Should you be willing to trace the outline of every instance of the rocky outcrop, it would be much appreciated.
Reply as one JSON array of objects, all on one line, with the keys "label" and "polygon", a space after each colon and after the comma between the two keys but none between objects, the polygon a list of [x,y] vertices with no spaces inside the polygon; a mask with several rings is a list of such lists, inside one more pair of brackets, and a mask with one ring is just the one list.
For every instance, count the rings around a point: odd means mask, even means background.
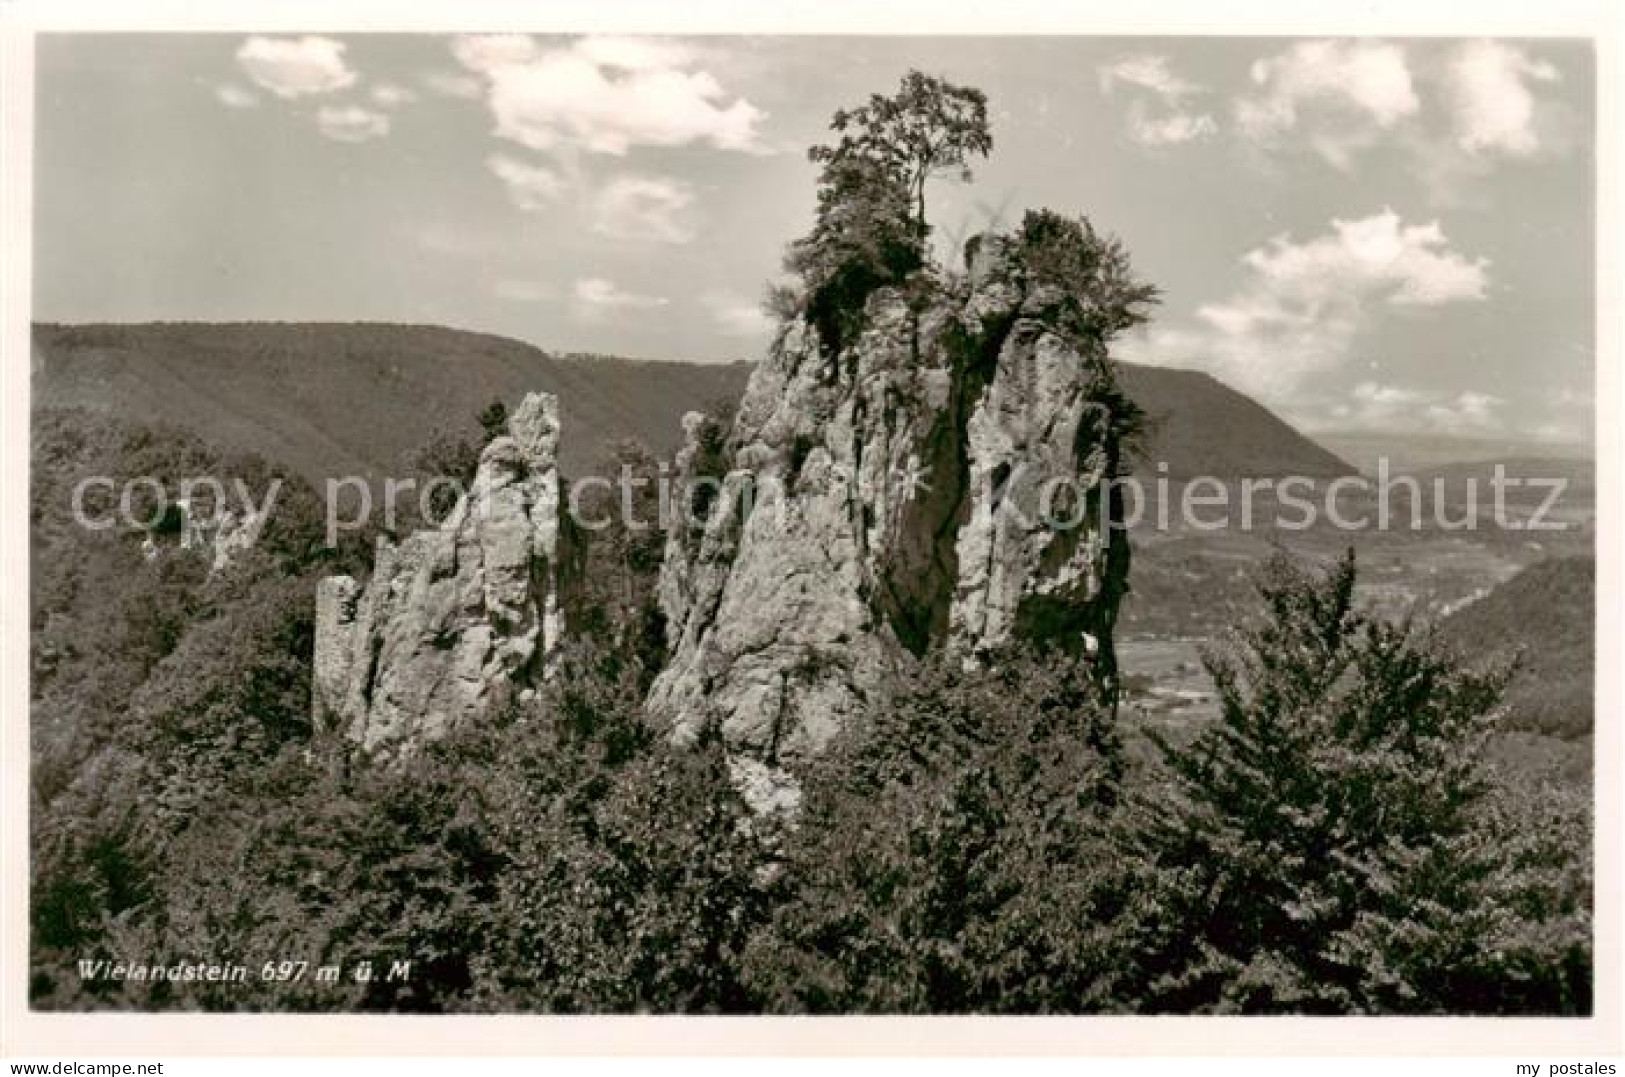
[{"label": "rocky outcrop", "polygon": [[[855,348],[845,369],[825,361],[815,332],[799,323],[776,344],[772,359],[753,376],[729,440],[732,468],[713,497],[707,515],[696,528],[672,527],[660,585],[672,658],[652,688],[649,709],[685,740],[715,719],[730,750],[754,765],[750,787],[769,795],[773,783],[756,771],[815,753],[844,724],[855,716],[904,654],[896,633],[887,629],[876,587],[884,581],[877,561],[898,545],[901,521],[922,494],[903,485],[928,436],[910,425],[945,407],[950,378],[909,361],[912,317],[901,300],[871,303],[872,329]],[[690,443],[679,458],[682,480],[710,479],[695,470],[697,419],[689,419]]]},{"label": "rocky outcrop", "polygon": [[923,301],[890,287],[869,295],[859,334],[833,355],[805,319],[788,324],[751,380],[726,442],[725,459],[700,467],[705,419],[690,415],[677,471],[682,482],[707,481],[725,471],[718,494],[691,498],[697,519],[670,530],[660,589],[672,658],[652,688],[647,707],[681,741],[714,723],[733,758],[740,787],[759,806],[794,804],[794,769],[876,701],[896,668],[940,647],[974,663],[1021,638],[1037,638],[1095,655],[1103,692],[1111,693],[1110,632],[1126,571],[1126,543],[1102,524],[1114,507],[1101,501],[1119,454],[1111,375],[1103,345],[1062,331],[1051,313],[1061,296],[1030,281],[1015,247],[1001,238],[981,240],[961,293]]},{"label": "rocky outcrop", "polygon": [[269,510],[246,509],[240,513],[218,507],[200,516],[195,514],[190,499],[180,497],[167,509],[179,521],[173,542],[163,540],[152,530],[143,539],[141,549],[145,560],[153,561],[170,549],[205,557],[208,561],[210,575],[226,570],[239,557],[254,547],[269,518]]},{"label": "rocky outcrop", "polygon": [[1010,244],[993,238],[983,243],[972,271],[972,293],[965,309],[978,339],[997,347],[997,359],[962,428],[968,499],[955,544],[956,584],[949,615],[947,646],[969,656],[991,652],[1020,639],[1058,643],[1092,656],[1103,689],[1111,695],[1116,675],[1111,633],[1128,571],[1128,545],[1123,531],[1111,525],[1122,518],[1121,504],[1108,481],[1119,472],[1124,404],[1102,345],[1057,330],[1064,297],[1050,285],[1027,285]]},{"label": "rocky outcrop", "polygon": [[542,679],[560,636],[560,481],[557,466],[559,427],[557,400],[549,394],[529,394],[512,415],[506,433],[485,446],[471,489],[440,527],[415,533],[398,544],[379,540],[372,575],[364,586],[348,576],[330,577],[317,587],[312,721],[318,731],[336,732],[369,753],[386,753],[438,736],[457,722],[488,716]]}]

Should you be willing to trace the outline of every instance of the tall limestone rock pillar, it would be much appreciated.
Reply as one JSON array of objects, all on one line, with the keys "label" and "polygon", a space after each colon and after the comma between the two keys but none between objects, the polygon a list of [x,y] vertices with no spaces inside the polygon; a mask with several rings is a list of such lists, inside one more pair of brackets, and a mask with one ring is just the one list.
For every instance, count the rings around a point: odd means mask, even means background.
[{"label": "tall limestone rock pillar", "polygon": [[[726,745],[738,785],[763,810],[793,806],[798,794],[792,771],[880,699],[891,672],[936,648],[974,663],[1021,639],[1036,639],[1095,655],[1103,693],[1112,693],[1111,630],[1127,569],[1126,538],[1108,525],[1114,508],[1106,482],[1118,464],[1116,396],[1104,345],[1060,330],[1054,290],[1033,283],[1009,241],[986,236],[978,243],[964,291],[918,308],[897,288],[869,295],[860,334],[832,355],[806,320],[789,323],[753,375],[726,441],[725,459],[703,462],[729,474],[694,525],[671,527],[660,586],[672,659],[652,687],[647,709],[681,741],[714,723]],[[686,419],[689,444],[678,457],[679,487],[702,471],[701,416]]]},{"label": "tall limestone rock pillar", "polygon": [[396,545],[380,538],[371,578],[363,585],[344,575],[323,580],[317,590],[312,721],[318,731],[334,731],[369,753],[387,753],[442,734],[456,722],[490,715],[544,675],[563,628],[560,607],[560,485],[557,463],[559,420],[555,396],[529,393],[509,419],[508,432],[485,446],[469,493],[438,528],[417,532]]},{"label": "tall limestone rock pillar", "polygon": [[985,236],[971,267],[972,293],[965,310],[980,340],[999,343],[996,358],[962,429],[968,495],[955,543],[956,582],[946,641],[952,651],[973,657],[1020,640],[1058,643],[1091,656],[1103,693],[1115,697],[1116,671],[1113,630],[1128,571],[1129,552],[1120,497],[1109,481],[1120,473],[1124,398],[1117,392],[1103,344],[1058,331],[1064,297],[1052,286],[1028,282],[1009,241]]}]

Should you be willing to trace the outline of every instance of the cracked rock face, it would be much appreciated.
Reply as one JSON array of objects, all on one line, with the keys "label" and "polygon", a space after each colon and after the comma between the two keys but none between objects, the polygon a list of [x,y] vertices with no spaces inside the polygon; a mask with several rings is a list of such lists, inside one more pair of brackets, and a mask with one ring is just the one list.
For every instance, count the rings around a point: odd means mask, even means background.
[{"label": "cracked rock face", "polygon": [[1103,350],[1083,349],[1074,337],[1054,332],[1047,318],[1055,298],[1039,287],[1016,298],[1005,279],[1011,272],[1006,249],[993,243],[974,279],[993,278],[1016,317],[999,339],[997,361],[962,429],[969,495],[956,540],[957,581],[949,615],[948,647],[971,658],[1023,639],[1055,642],[1096,656],[1099,676],[1109,690],[1116,671],[1110,644],[1120,594],[1126,578],[1128,549],[1124,532],[1110,528],[1123,514],[1106,481],[1116,475],[1121,452],[1109,399],[1098,391],[1111,376]]},{"label": "cracked rock face", "polygon": [[439,528],[417,532],[396,545],[380,538],[371,578],[363,585],[348,576],[329,577],[317,589],[312,720],[319,731],[335,731],[368,753],[386,753],[440,735],[457,722],[488,716],[542,676],[562,630],[559,600],[559,543],[558,406],[551,394],[529,394],[510,417],[508,433],[485,446],[471,490]]},{"label": "cracked rock face", "polygon": [[[681,742],[714,723],[744,780],[740,788],[762,810],[781,808],[795,800],[794,769],[876,702],[896,669],[939,647],[973,663],[1020,639],[1036,638],[1095,655],[1105,690],[1112,677],[1110,633],[1127,564],[1123,536],[1108,544],[1102,480],[1114,473],[1119,453],[1112,417],[1099,390],[1111,380],[1103,347],[1059,332],[1048,315],[1056,297],[1030,285],[1009,243],[989,236],[979,244],[964,293],[915,310],[897,289],[881,289],[868,298],[862,332],[836,355],[826,354],[816,330],[802,320],[787,325],[752,378],[726,441],[728,475],[703,515],[670,531],[660,587],[672,659],[651,690],[647,708]],[[688,445],[678,457],[678,477],[692,480],[699,466],[704,417],[686,418]]]}]

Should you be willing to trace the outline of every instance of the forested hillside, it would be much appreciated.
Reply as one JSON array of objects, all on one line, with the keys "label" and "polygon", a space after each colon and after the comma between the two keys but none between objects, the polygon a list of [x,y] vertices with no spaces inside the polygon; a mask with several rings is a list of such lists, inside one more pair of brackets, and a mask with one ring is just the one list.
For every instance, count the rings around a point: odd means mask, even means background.
[{"label": "forested hillside", "polygon": [[1505,699],[1508,727],[1574,740],[1593,732],[1594,711],[1596,559],[1574,556],[1541,560],[1450,616],[1442,626],[1445,639],[1470,660],[1516,665]]},{"label": "forested hillside", "polygon": [[515,404],[527,390],[558,394],[566,422],[578,435],[564,446],[566,473],[580,474],[624,438],[635,438],[667,456],[680,444],[682,413],[736,398],[750,372],[748,363],[714,364],[555,356],[512,339],[427,326],[354,323],[141,324],[137,325],[35,326],[34,390],[35,406],[81,406],[130,421],[174,423],[215,443],[277,459],[314,484],[342,475],[387,476],[437,428],[458,435],[478,433],[474,418],[492,398]]},{"label": "forested hillside", "polygon": [[[367,324],[179,324],[35,326],[34,393],[36,406],[80,406],[130,421],[166,421],[228,446],[281,461],[315,484],[338,474],[391,475],[402,455],[418,448],[437,427],[458,435],[475,432],[473,416],[494,397],[513,405],[528,390],[559,395],[564,421],[574,434],[564,447],[563,470],[572,476],[601,461],[621,439],[632,438],[664,456],[679,447],[683,413],[729,405],[741,395],[753,364],[556,356],[515,340],[430,326]],[[1147,413],[1148,435],[1134,466],[1151,478],[1162,461],[1174,479],[1206,474],[1228,477],[1298,474],[1319,477],[1348,473],[1350,467],[1245,395],[1197,372],[1120,364],[1124,385]]]}]

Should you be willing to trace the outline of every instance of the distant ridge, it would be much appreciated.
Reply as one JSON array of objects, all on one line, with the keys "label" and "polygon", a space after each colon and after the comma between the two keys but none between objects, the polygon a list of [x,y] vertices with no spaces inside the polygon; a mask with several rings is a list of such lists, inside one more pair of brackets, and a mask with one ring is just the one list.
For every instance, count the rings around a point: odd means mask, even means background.
[{"label": "distant ridge", "polygon": [[1298,431],[1254,399],[1203,372],[1120,363],[1124,387],[1147,413],[1152,426],[1146,459],[1153,473],[1157,462],[1165,462],[1171,479],[1211,474],[1221,478],[1299,475],[1321,478],[1352,474],[1354,467]]},{"label": "distant ridge", "polygon": [[1580,442],[1566,443],[1536,442],[1514,437],[1468,437],[1432,434],[1425,430],[1416,430],[1401,434],[1382,434],[1317,431],[1315,440],[1370,475],[1376,473],[1379,460],[1386,459],[1390,473],[1413,473],[1458,465],[1527,459],[1581,461],[1595,459],[1595,445]]},{"label": "distant ridge", "polygon": [[81,406],[133,420],[164,419],[193,430],[210,442],[255,451],[319,483],[325,477],[352,473],[379,477],[398,473],[402,457],[422,444],[436,428],[477,431],[476,415],[495,397],[514,405],[530,389],[558,394],[566,430],[561,462],[567,473],[581,474],[598,463],[617,440],[635,436],[657,452],[672,453],[681,440],[680,415],[739,395],[751,368],[747,363],[709,364],[556,356],[510,338],[430,326],[364,323],[154,323],[125,325],[34,326],[34,407]]},{"label": "distant ridge", "polygon": [[[682,413],[738,399],[754,365],[748,362],[706,363],[554,355],[511,338],[434,326],[373,323],[148,323],[138,324],[34,325],[33,403],[36,408],[79,406],[129,420],[165,420],[190,429],[212,443],[259,453],[319,483],[328,476],[359,474],[377,478],[396,473],[403,456],[423,443],[436,427],[474,431],[476,414],[495,396],[514,404],[526,390],[557,393],[566,430],[561,461],[566,474],[583,475],[603,460],[616,441],[634,437],[664,456],[677,449]],[[1350,473],[1351,466],[1295,430],[1255,401],[1200,372],[1122,365],[1126,387],[1152,420],[1148,451],[1135,470],[1154,478],[1161,460],[1170,478],[1305,475],[1320,477]]]}]

